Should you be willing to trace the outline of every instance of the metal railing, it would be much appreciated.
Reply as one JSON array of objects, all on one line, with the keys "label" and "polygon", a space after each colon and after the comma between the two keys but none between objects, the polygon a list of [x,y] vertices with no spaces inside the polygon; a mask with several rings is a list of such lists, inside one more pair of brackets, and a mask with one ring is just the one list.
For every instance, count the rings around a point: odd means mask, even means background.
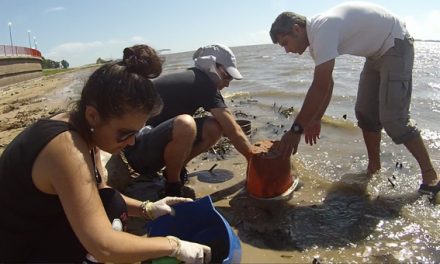
[{"label": "metal railing", "polygon": [[38,50],[24,47],[5,45],[0,45],[0,56],[29,56],[41,58],[41,52]]}]

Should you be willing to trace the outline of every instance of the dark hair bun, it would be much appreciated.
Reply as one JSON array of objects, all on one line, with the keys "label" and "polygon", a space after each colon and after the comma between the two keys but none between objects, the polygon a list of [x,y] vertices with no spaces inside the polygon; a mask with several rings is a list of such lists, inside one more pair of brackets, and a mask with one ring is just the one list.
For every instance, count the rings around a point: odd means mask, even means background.
[{"label": "dark hair bun", "polygon": [[161,74],[162,70],[162,66],[163,60],[157,53],[154,49],[146,45],[136,45],[131,47],[124,49],[123,54],[123,59],[122,63],[126,66],[128,71],[142,76],[146,78],[156,78]]}]

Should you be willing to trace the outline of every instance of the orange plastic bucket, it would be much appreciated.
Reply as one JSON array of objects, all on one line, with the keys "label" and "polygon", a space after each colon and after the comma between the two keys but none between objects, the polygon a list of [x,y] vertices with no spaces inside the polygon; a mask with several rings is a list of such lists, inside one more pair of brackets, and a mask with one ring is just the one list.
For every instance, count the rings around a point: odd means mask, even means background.
[{"label": "orange plastic bucket", "polygon": [[279,154],[271,148],[279,142],[266,140],[254,144],[253,149],[253,155],[248,164],[247,172],[246,189],[249,194],[254,197],[263,199],[274,198],[289,194],[293,191],[294,180],[295,180],[291,173],[291,163],[290,159],[281,159]]}]

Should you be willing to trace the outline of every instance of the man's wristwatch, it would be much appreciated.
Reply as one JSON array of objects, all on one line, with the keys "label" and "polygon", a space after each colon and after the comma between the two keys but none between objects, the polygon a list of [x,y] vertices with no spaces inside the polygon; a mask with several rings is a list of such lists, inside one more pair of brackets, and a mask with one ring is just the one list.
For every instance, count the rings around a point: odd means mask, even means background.
[{"label": "man's wristwatch", "polygon": [[293,123],[293,124],[290,130],[292,132],[295,134],[302,134],[304,130],[302,126],[301,125],[297,123]]}]

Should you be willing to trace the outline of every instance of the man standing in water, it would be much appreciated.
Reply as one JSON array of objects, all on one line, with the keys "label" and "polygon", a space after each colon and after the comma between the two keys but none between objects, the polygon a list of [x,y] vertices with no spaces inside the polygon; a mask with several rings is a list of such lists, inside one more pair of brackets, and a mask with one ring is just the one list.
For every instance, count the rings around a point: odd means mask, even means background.
[{"label": "man standing in water", "polygon": [[290,130],[282,136],[279,150],[285,158],[296,153],[303,131],[306,143],[313,145],[319,137],[322,117],[330,101],[333,88],[332,74],[337,56],[344,54],[366,57],[366,60],[360,78],[355,109],[358,124],[362,131],[369,158],[368,173],[372,174],[380,170],[380,149],[381,133],[382,127],[396,144],[404,144],[419,163],[423,180],[419,192],[435,196],[440,189],[440,183],[420,134],[416,127],[410,123],[410,116],[409,112],[412,88],[412,73],[414,57],[413,40],[406,29],[404,23],[382,7],[372,4],[355,2],[357,3],[344,3],[310,19],[292,12],[281,13],[272,24],[270,35],[273,43],[282,46],[286,52],[302,54],[308,46],[315,65],[313,81],[304,100],[303,105]]}]

